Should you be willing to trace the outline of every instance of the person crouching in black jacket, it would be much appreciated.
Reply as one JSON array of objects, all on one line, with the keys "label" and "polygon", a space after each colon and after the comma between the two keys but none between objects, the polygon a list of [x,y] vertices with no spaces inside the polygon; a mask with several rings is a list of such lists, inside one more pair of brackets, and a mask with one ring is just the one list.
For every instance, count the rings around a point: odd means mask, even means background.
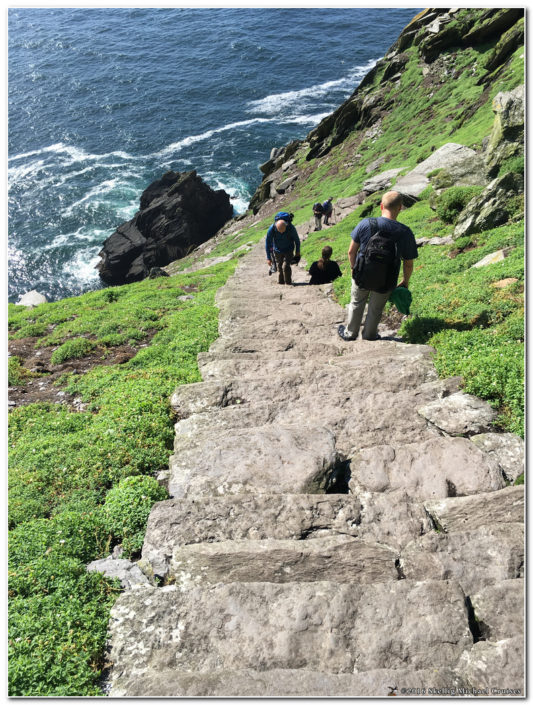
[{"label": "person crouching in black jacket", "polygon": [[310,285],[330,283],[342,275],[342,273],[337,262],[331,260],[332,250],[331,246],[325,246],[322,251],[322,257],[317,261],[313,262],[309,270],[308,271],[311,276]]}]

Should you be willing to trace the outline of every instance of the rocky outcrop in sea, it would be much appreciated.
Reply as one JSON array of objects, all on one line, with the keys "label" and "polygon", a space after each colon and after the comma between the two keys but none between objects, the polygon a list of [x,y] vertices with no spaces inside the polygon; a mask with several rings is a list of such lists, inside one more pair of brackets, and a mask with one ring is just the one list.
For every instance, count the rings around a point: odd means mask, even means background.
[{"label": "rocky outcrop in sea", "polygon": [[109,284],[122,284],[138,281],[148,276],[153,268],[162,267],[184,256],[190,251],[213,236],[234,214],[228,193],[222,190],[214,191],[193,171],[183,173],[170,171],[145,189],[140,199],[140,209],[133,219],[123,224],[104,242],[97,268],[103,281]]}]

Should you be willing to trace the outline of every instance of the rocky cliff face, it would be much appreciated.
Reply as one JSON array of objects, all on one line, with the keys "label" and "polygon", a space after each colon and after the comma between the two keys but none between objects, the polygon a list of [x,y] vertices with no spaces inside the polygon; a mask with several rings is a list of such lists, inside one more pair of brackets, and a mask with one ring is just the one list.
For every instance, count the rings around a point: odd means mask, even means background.
[{"label": "rocky cliff face", "polygon": [[232,215],[233,211],[228,194],[224,190],[213,191],[194,171],[183,173],[169,171],[159,180],[151,184],[141,195],[139,212],[128,222],[123,224],[106,240],[100,253],[102,260],[97,266],[101,277],[106,283],[115,284],[131,283],[145,278],[153,267],[160,267],[187,254],[190,250],[212,237]]},{"label": "rocky cliff face", "polygon": [[[333,161],[333,150],[341,144],[345,152],[335,151],[335,160],[346,159],[343,166],[356,168],[375,142],[385,135],[390,135],[389,145],[396,139],[407,146],[402,152],[407,156],[410,149],[438,143],[439,135],[425,132],[422,126],[431,124],[444,104],[450,106],[444,124],[451,125],[450,136],[466,126],[483,106],[491,103],[491,87],[508,72],[512,55],[524,40],[524,10],[519,8],[489,9],[426,9],[412,20],[386,54],[365,77],[349,99],[308,134],[305,140],[292,142],[285,147],[272,150],[271,158],[259,168],[265,176],[250,203],[253,212],[298,190],[304,180],[309,178],[326,157]],[[494,131],[489,143],[481,144],[482,133],[476,151],[482,162],[481,171],[486,184],[497,175],[501,162],[512,155],[523,156],[523,98],[503,93],[493,107],[498,121],[506,123]],[[425,104],[420,104],[419,124],[414,123],[412,113],[403,123],[398,119],[407,100],[413,102],[425,97]],[[467,75],[476,76],[470,91],[451,100],[457,85]],[[384,153],[380,159],[367,167],[367,173],[390,161]],[[476,53],[468,64],[468,50],[474,48]],[[448,95],[438,100],[444,87],[448,87]],[[479,171],[479,164],[472,163],[472,172]],[[338,163],[333,168],[340,171]]]}]

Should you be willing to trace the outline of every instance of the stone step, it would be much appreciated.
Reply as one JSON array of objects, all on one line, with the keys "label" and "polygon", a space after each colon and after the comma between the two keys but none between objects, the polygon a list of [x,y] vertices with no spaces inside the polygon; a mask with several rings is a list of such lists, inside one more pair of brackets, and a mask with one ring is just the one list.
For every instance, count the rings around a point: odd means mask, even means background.
[{"label": "stone step", "polygon": [[143,561],[150,564],[153,573],[162,577],[166,576],[170,559],[174,550],[178,550],[187,545],[208,542],[218,542],[273,539],[277,540],[290,539],[302,541],[311,537],[329,535],[359,536],[361,517],[361,503],[357,497],[345,495],[281,494],[257,495],[243,495],[208,497],[197,499],[172,499],[156,503],[152,509],[148,520],[142,552]]},{"label": "stone step", "polygon": [[[228,380],[267,376],[271,381],[273,377],[297,375],[315,390],[326,390],[354,387],[375,389],[378,380],[382,391],[397,391],[401,389],[414,388],[425,382],[438,379],[429,353],[416,355],[407,348],[411,354],[403,354],[401,350],[394,354],[385,350],[375,355],[370,366],[364,358],[337,355],[310,359],[286,359],[278,354],[260,358],[245,359],[241,356],[231,354],[223,356],[204,353],[199,355],[198,364],[204,381],[215,378]],[[382,369],[386,366],[387,376],[383,375]]]},{"label": "stone step", "polygon": [[142,588],[122,594],[112,609],[110,625],[110,659],[113,663],[114,688],[120,689],[121,674],[145,681],[172,670],[215,674],[229,670],[252,669],[263,672],[274,669],[311,671],[329,674],[351,674],[380,669],[414,670],[450,668],[472,644],[464,593],[454,580],[418,582],[402,580],[368,585],[329,582],[299,583],[231,583],[181,590],[175,586]]},{"label": "stone step", "polygon": [[468,439],[451,437],[436,437],[430,440],[394,446],[386,445],[364,448],[356,452],[350,459],[351,476],[348,487],[352,493],[359,494],[364,490],[375,492],[386,492],[392,490],[403,489],[414,499],[425,501],[459,495],[468,495],[499,490],[505,487],[505,480],[497,460],[488,453],[484,453]]},{"label": "stone step", "polygon": [[492,525],[512,522],[523,523],[525,506],[524,485],[505,487],[497,491],[477,494],[471,496],[457,497],[451,497],[444,500],[425,502],[424,506],[438,528],[445,532],[450,532],[475,529],[488,523]]},{"label": "stone step", "polygon": [[407,579],[418,580],[435,579],[448,580],[452,577],[459,583],[467,595],[478,592],[486,586],[500,581],[524,577],[524,527],[522,523],[501,524],[482,526],[475,529],[448,534],[433,532],[425,535],[407,545],[401,552],[400,567]]},{"label": "stone step", "polygon": [[478,592],[470,596],[472,606],[481,638],[495,642],[516,637],[522,637],[524,633],[524,606],[525,602],[524,581],[523,577],[496,582],[483,588]]},{"label": "stone step", "polygon": [[437,696],[439,692],[449,696],[472,686],[448,667],[413,670],[407,668],[374,670],[351,674],[334,674],[302,669],[286,669],[282,668],[259,671],[251,669],[229,670],[220,670],[205,672],[178,670],[171,668],[154,671],[145,671],[140,674],[114,673],[110,697],[220,697],[279,698],[302,697],[326,698],[337,697],[382,697],[402,694],[402,690],[411,697],[423,697],[431,687]]},{"label": "stone step", "polygon": [[359,497],[343,494],[314,495],[308,494],[232,495],[191,499],[172,499],[154,504],[148,519],[142,553],[143,569],[149,574],[165,578],[168,573],[169,564],[174,551],[190,544],[272,539],[276,540],[291,539],[301,542],[329,536],[351,536],[388,547],[396,553],[413,540],[433,529],[422,503],[412,501],[402,490],[387,495],[366,493]]},{"label": "stone step", "polygon": [[283,583],[294,582],[303,583],[330,580],[339,583],[350,583],[365,584],[397,581],[399,577],[395,564],[399,554],[386,547],[348,536],[337,535],[303,540],[282,539],[249,540],[194,544],[173,549],[168,568],[167,581],[175,583],[181,589],[189,589],[195,586],[205,587],[210,584],[240,582],[250,583],[255,582]]},{"label": "stone step", "polygon": [[324,427],[286,428],[264,426],[247,429],[240,429],[222,434],[206,431],[199,437],[190,437],[170,459],[169,470],[161,472],[158,479],[166,484],[171,497],[193,497],[215,495],[251,493],[263,494],[282,493],[322,493],[330,486],[335,476],[334,472],[339,463],[333,433]]}]

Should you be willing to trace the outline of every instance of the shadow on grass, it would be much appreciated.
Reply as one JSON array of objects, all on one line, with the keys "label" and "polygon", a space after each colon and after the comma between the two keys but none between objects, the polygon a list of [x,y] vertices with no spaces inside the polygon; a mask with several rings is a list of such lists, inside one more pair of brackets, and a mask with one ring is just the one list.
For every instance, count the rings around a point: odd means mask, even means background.
[{"label": "shadow on grass", "polygon": [[403,341],[408,343],[421,344],[426,344],[431,337],[442,330],[447,330],[466,331],[482,325],[482,321],[476,321],[476,325],[458,322],[450,323],[441,318],[433,317],[420,317],[416,316],[404,322],[402,330]]}]

